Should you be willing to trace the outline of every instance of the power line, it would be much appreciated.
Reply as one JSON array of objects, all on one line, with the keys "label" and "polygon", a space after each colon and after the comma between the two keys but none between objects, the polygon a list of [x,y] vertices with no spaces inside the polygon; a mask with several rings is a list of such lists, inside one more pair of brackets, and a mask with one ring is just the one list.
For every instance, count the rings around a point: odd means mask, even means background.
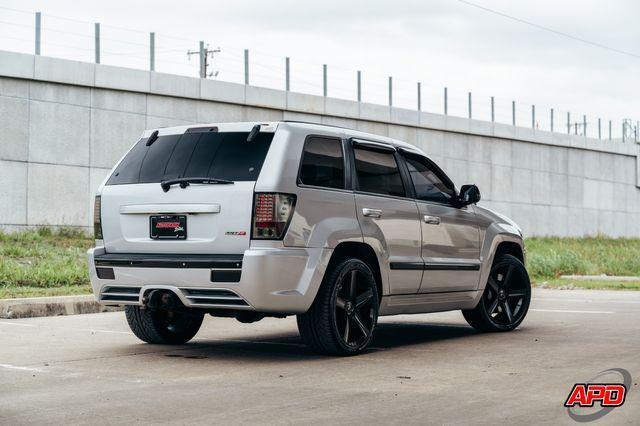
[{"label": "power line", "polygon": [[28,10],[12,8],[1,6],[0,5],[0,9],[8,10],[9,11],[21,13],[28,14],[33,14],[33,11],[28,11]]},{"label": "power line", "polygon": [[514,16],[480,5],[464,0],[459,0],[457,1],[469,6],[477,8],[482,10],[508,19],[531,26],[538,29],[549,32],[580,42],[596,47],[635,58],[640,60],[640,55],[627,51],[608,46],[600,43],[591,41],[580,37],[538,24]]}]

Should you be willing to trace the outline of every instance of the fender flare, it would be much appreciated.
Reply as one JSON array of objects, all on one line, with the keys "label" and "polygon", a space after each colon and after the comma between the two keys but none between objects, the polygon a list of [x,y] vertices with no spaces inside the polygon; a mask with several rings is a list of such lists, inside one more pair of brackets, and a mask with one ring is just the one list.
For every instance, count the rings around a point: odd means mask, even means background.
[{"label": "fender flare", "polygon": [[[482,263],[476,298],[474,306],[480,301],[488,280],[489,274],[495,258],[496,253],[500,244],[507,242],[516,244],[521,248],[524,257],[525,252],[523,238],[517,231],[510,229],[505,229],[505,224],[495,224],[490,226],[485,235],[492,235],[491,239],[486,237],[482,249]],[[497,229],[490,229],[492,228],[499,228]]]}]

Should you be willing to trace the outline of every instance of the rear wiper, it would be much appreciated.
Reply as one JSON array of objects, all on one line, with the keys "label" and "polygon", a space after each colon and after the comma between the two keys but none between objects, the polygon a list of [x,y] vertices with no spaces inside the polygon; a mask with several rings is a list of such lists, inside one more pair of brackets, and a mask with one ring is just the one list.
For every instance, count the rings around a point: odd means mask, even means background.
[{"label": "rear wiper", "polygon": [[179,184],[180,187],[184,189],[192,183],[203,184],[234,184],[234,182],[229,180],[213,178],[205,177],[194,177],[190,178],[181,178],[166,180],[161,182],[161,186],[164,192],[168,192],[172,185]]}]

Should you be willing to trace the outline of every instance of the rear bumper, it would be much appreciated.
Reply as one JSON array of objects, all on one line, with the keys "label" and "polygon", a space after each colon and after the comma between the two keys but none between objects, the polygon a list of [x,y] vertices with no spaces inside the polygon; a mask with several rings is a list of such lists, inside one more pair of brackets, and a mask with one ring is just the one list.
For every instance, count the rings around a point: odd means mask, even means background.
[{"label": "rear bumper", "polygon": [[[293,314],[306,312],[314,299],[331,256],[331,250],[320,248],[259,248],[246,250],[243,255],[179,255],[107,254],[102,246],[88,250],[89,271],[94,294],[100,303],[110,305],[140,305],[145,294],[154,289],[167,289],[173,291],[187,307],[210,309],[227,309],[250,310],[268,313]],[[97,271],[102,268],[99,276]]]}]

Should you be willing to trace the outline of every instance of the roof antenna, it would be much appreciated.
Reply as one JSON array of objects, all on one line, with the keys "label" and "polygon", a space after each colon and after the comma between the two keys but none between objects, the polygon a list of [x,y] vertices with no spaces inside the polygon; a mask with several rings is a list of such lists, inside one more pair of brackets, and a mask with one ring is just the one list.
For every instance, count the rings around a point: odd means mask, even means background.
[{"label": "roof antenna", "polygon": [[257,125],[254,125],[251,131],[248,136],[246,141],[249,142],[253,142],[259,133],[261,128],[261,125],[259,124],[255,124]]},{"label": "roof antenna", "polygon": [[160,131],[156,130],[152,132],[148,139],[146,143],[146,146],[150,146],[151,145],[158,139],[159,132]]}]

